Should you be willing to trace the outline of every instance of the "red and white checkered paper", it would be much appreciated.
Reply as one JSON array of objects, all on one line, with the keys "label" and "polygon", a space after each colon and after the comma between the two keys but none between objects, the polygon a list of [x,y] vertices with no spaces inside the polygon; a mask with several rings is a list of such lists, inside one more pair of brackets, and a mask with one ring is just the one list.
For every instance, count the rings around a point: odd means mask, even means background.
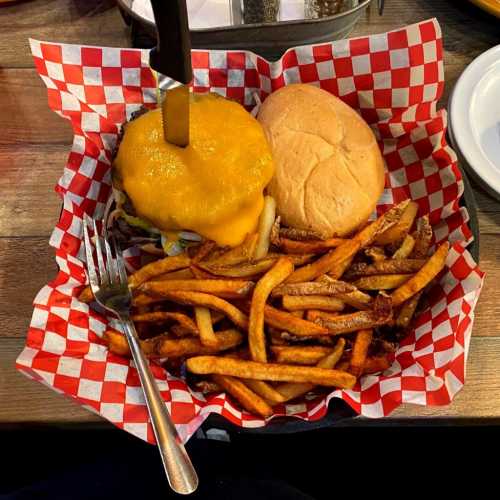
[{"label": "red and white checkered paper", "polygon": [[[419,315],[414,331],[401,343],[391,367],[381,375],[365,376],[352,391],[336,391],[277,408],[275,416],[287,415],[313,421],[325,415],[330,398],[342,398],[359,414],[371,417],[386,416],[403,402],[424,405],[447,405],[464,384],[465,367],[476,302],[482,286],[483,274],[464,247],[471,241],[467,211],[458,204],[464,188],[454,153],[445,142],[446,112],[435,108],[444,88],[441,31],[435,19],[389,33],[290,49],[274,64],[250,52],[193,50],[194,92],[213,91],[241,102],[250,110],[259,99],[288,83],[307,82],[335,94],[361,114],[376,134],[387,165],[386,188],[376,211],[380,213],[408,196],[419,204],[419,215],[429,214],[438,242],[448,239],[453,243],[445,271],[427,295],[430,306]],[[106,316],[76,299],[86,280],[82,240],[82,213],[100,218],[110,191],[110,159],[121,126],[139,106],[156,106],[155,80],[149,67],[147,50],[88,47],[30,40],[35,65],[48,90],[49,106],[72,123],[75,137],[66,166],[56,188],[65,205],[51,237],[60,271],[56,278],[37,294],[25,349],[16,361],[18,370],[72,398],[122,428],[150,442],[155,442],[134,363],[109,352],[101,338],[108,322]],[[188,388],[184,381],[167,373],[161,366],[151,363],[161,393],[184,441],[188,439],[210,413],[219,413],[237,425],[255,428],[267,422],[241,410],[223,393],[207,397]]]}]

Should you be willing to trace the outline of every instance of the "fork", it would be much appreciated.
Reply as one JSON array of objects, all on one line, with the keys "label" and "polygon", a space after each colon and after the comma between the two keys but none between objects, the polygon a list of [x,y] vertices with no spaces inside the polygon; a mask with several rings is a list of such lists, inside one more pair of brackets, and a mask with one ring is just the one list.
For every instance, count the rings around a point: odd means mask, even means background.
[{"label": "fork", "polygon": [[[198,485],[198,477],[175,428],[150,370],[148,362],[141,349],[139,339],[133,323],[130,318],[131,293],[128,287],[126,272],[123,257],[113,236],[111,240],[115,256],[113,257],[111,247],[106,237],[103,238],[106,257],[105,263],[99,235],[95,220],[87,216],[83,220],[84,243],[87,262],[87,270],[92,291],[97,302],[109,312],[118,317],[123,327],[141,383],[154,433],[170,487],[179,494],[189,494],[195,491]],[[89,228],[94,234],[97,263],[97,270],[94,262],[91,241],[89,235]]]}]

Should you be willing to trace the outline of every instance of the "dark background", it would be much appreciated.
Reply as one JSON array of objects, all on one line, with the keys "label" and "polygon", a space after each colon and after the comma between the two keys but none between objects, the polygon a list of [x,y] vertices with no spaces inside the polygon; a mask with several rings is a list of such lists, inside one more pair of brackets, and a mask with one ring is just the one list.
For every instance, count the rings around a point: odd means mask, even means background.
[{"label": "dark background", "polygon": [[[249,434],[232,434],[231,443],[204,439],[192,439],[187,446],[200,476],[200,488],[192,499],[321,499],[373,497],[379,498],[421,495],[431,499],[441,491],[448,499],[452,489],[473,486],[477,493],[491,484],[494,488],[487,496],[497,497],[497,455],[500,422],[488,419],[461,421],[434,420],[409,425],[398,422],[379,424],[382,420],[283,436],[261,436]],[[87,426],[0,426],[2,461],[0,485],[0,499],[119,499],[181,498],[169,491],[156,448],[124,432],[107,425]]]}]

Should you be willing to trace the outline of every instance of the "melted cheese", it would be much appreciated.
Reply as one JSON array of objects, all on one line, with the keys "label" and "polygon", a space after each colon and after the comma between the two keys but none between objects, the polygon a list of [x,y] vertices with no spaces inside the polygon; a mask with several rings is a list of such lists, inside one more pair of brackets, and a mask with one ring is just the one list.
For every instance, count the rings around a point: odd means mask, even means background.
[{"label": "melted cheese", "polygon": [[211,93],[192,97],[190,105],[190,143],[185,149],[166,143],[163,138],[161,111],[157,109],[150,111],[126,125],[124,134],[114,165],[123,188],[130,198],[139,217],[144,218],[163,231],[191,230],[222,245],[236,246],[242,242],[248,233],[255,231],[263,204],[263,190],[273,175],[274,167],[270,150],[261,125],[240,105]]}]

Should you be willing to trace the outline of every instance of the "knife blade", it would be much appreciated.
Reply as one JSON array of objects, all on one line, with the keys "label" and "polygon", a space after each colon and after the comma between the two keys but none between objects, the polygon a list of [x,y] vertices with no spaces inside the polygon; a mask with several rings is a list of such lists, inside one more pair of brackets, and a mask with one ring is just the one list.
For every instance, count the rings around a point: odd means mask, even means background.
[{"label": "knife blade", "polygon": [[[164,89],[164,96],[161,104],[163,123],[163,129],[165,141],[183,148],[189,144],[189,89],[188,84],[192,81],[191,49],[186,0],[151,0],[157,31],[157,46],[150,51],[150,66],[160,74],[158,79],[160,92]],[[160,76],[168,77],[168,86],[164,87],[160,84],[160,80],[167,81]]]}]

